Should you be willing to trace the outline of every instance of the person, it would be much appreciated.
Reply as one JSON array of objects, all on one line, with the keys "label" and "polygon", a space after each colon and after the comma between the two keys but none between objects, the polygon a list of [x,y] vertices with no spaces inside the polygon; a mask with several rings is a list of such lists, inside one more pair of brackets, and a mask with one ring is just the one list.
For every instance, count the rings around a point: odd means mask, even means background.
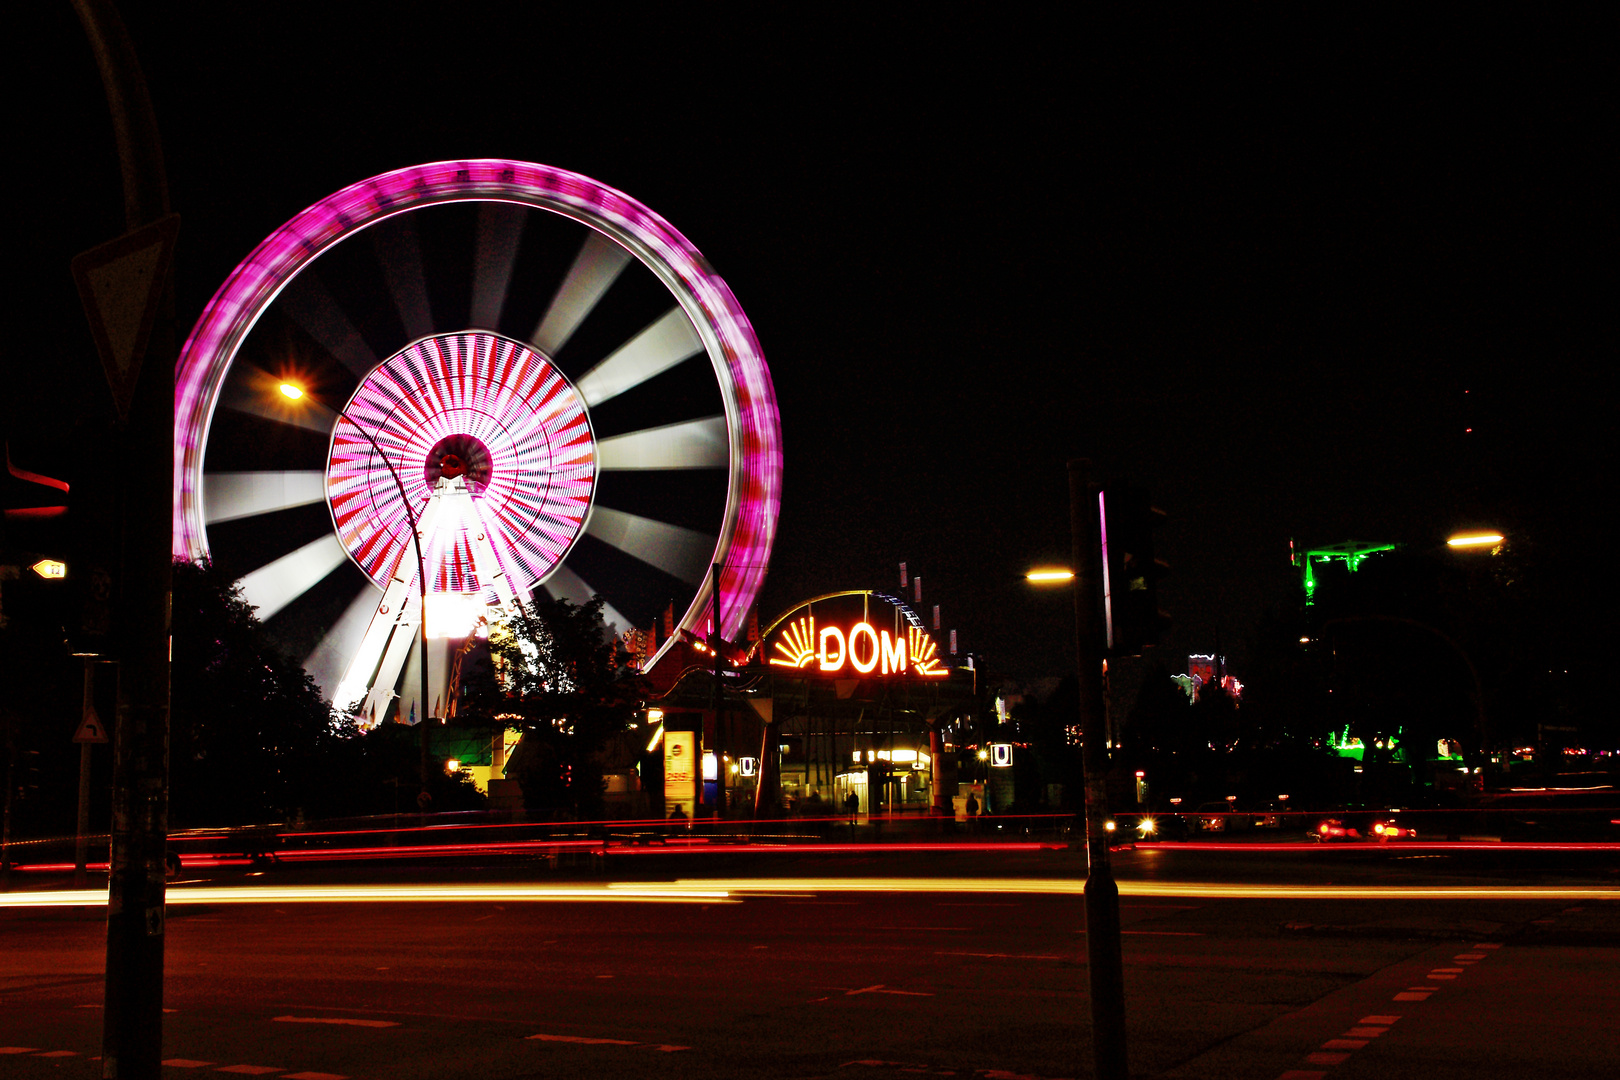
[{"label": "person", "polygon": [[859,808],[859,797],[854,791],[850,791],[844,801],[845,811],[852,816],[857,815]]},{"label": "person", "polygon": [[669,816],[670,820],[674,820],[678,821],[685,820],[687,816],[685,812],[682,804],[677,803],[670,812]]},{"label": "person", "polygon": [[980,807],[978,802],[974,793],[970,792],[964,807],[970,829],[976,831],[977,826],[976,821]]}]

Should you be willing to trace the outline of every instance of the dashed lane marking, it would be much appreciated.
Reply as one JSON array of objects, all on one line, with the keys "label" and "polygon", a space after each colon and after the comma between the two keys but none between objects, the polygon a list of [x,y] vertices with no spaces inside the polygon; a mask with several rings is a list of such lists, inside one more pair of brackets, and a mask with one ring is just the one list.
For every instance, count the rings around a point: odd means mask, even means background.
[{"label": "dashed lane marking", "polygon": [[400,1026],[396,1021],[332,1017],[308,1017],[287,1015],[272,1018],[276,1022],[323,1024],[351,1026],[370,1028],[387,1028]]},{"label": "dashed lane marking", "polygon": [[1369,1040],[1365,1039],[1341,1038],[1326,1040],[1321,1048],[1325,1050],[1353,1050],[1360,1049],[1366,1046]]},{"label": "dashed lane marking", "polygon": [[0,1054],[8,1055],[31,1054],[38,1052],[38,1048],[8,1046],[0,1047]]},{"label": "dashed lane marking", "polygon": [[246,1075],[264,1075],[283,1072],[282,1068],[241,1064],[237,1065],[220,1067],[215,1070],[219,1072]]},{"label": "dashed lane marking", "polygon": [[1407,991],[1398,993],[1393,996],[1393,1000],[1398,1001],[1426,1001],[1431,994]]},{"label": "dashed lane marking", "polygon": [[587,1045],[603,1045],[634,1046],[639,1044],[633,1040],[626,1040],[547,1034],[536,1034],[526,1037],[530,1040]]},{"label": "dashed lane marking", "polygon": [[74,1056],[79,1056],[78,1052],[70,1050],[55,1050],[53,1051],[47,1051],[34,1055],[44,1058],[60,1058]]},{"label": "dashed lane marking", "polygon": [[199,1060],[179,1058],[175,1058],[162,1061],[162,1065],[169,1067],[184,1068],[202,1068],[212,1066],[216,1062]]},{"label": "dashed lane marking", "polygon": [[1402,1018],[1398,1015],[1376,1015],[1361,1018],[1357,1023],[1361,1025],[1378,1025],[1386,1027],[1390,1026]]},{"label": "dashed lane marking", "polygon": [[1319,1051],[1306,1055],[1306,1063],[1316,1065],[1337,1066],[1347,1060],[1351,1055],[1347,1052],[1329,1052]]}]

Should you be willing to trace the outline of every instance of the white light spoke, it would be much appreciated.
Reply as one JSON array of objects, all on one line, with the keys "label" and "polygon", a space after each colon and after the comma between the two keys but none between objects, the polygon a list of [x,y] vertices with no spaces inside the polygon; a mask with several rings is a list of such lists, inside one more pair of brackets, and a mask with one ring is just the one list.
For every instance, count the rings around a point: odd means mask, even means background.
[{"label": "white light spoke", "polygon": [[690,529],[597,505],[593,510],[585,532],[641,561],[690,584],[700,584],[708,573],[718,539]]},{"label": "white light spoke", "polygon": [[477,221],[475,271],[470,320],[470,326],[497,331],[508,289],[524,224],[527,216],[522,208],[506,203],[484,203],[480,205]]},{"label": "white light spoke", "polygon": [[363,376],[376,366],[377,360],[375,353],[365,341],[315,274],[306,273],[299,276],[285,289],[280,298],[280,304],[290,317],[327,351],[357,375]]},{"label": "white light spoke", "polygon": [[554,356],[581,324],[629,262],[630,253],[607,237],[593,231],[587,238],[531,339],[532,345],[548,356]]},{"label": "white light spoke", "polygon": [[[581,606],[589,602],[596,591],[567,566],[562,564],[540,585],[554,599],[564,599]],[[609,604],[603,604],[602,617],[610,632],[617,636],[632,628],[633,624]]]},{"label": "white light spoke", "polygon": [[724,416],[714,416],[605,438],[598,443],[598,467],[602,470],[633,470],[725,468],[729,463],[728,436]]},{"label": "white light spoke", "polygon": [[210,525],[320,502],[325,498],[325,477],[322,471],[266,471],[214,473],[204,474],[204,497],[205,521]]},{"label": "white light spoke", "polygon": [[432,334],[434,322],[423,271],[421,245],[410,215],[400,215],[371,230],[373,243],[391,295],[408,338],[415,339]]},{"label": "white light spoke", "polygon": [[[381,591],[368,583],[304,661],[304,667],[334,706],[342,708],[364,696],[368,688],[363,682],[356,687],[344,688],[339,687],[363,639],[371,619],[376,613]],[[350,700],[339,700],[345,696]]]},{"label": "white light spoke", "polygon": [[675,306],[579,379],[576,387],[587,405],[594,406],[640,384],[702,351],[702,344],[686,315],[679,307]]},{"label": "white light spoke", "polygon": [[335,535],[329,534],[291,552],[243,577],[241,581],[243,600],[258,609],[258,617],[262,620],[269,619],[328,575],[346,560],[346,553]]}]

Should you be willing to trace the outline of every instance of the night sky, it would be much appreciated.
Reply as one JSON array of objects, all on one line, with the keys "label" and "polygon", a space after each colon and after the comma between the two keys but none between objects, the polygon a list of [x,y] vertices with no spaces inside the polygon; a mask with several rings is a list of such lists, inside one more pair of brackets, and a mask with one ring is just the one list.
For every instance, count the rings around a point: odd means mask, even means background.
[{"label": "night sky", "polygon": [[[437,19],[368,4],[190,5],[127,15],[155,102],[181,234],[176,301],[185,327],[243,255],[297,211],[347,184],[405,165],[461,157],[511,157],[573,169],[625,191],[661,213],[705,254],[750,315],[775,379],[785,443],[784,504],[761,618],[835,588],[895,587],[902,559],[969,648],[998,671],[1030,679],[1070,668],[1068,595],[1032,592],[1022,572],[1068,554],[1067,459],[1090,456],[1102,477],[1143,483],[1170,517],[1159,546],[1175,572],[1162,596],[1176,623],[1163,652],[1227,650],[1239,675],[1257,619],[1289,595],[1288,544],[1370,539],[1432,548],[1457,527],[1489,524],[1551,558],[1596,548],[1612,440],[1612,243],[1613,94],[1590,53],[1595,28],[1538,21],[1405,24],[1386,16],[1303,21],[1294,9],[1060,26],[1042,10],[817,12],[790,20],[741,8],[643,21],[642,7],[587,6],[578,14],[460,4]],[[20,465],[72,479],[86,468],[76,434],[109,422],[112,410],[67,267],[72,255],[123,231],[114,144],[95,64],[66,2],[13,12],[9,141],[4,423]]]}]

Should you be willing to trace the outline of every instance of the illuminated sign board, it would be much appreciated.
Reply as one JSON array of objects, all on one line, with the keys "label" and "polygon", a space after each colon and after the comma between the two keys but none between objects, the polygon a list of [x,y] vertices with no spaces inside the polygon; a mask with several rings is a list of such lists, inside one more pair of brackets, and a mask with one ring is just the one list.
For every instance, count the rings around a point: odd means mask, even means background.
[{"label": "illuminated sign board", "polygon": [[43,559],[29,567],[40,577],[47,579],[62,579],[66,577],[67,571],[66,563],[55,560]]},{"label": "illuminated sign board", "polygon": [[696,811],[696,770],[697,762],[696,733],[687,731],[666,731],[663,737],[665,816],[669,817],[679,808],[679,815],[690,819]]},{"label": "illuminated sign board", "polygon": [[772,666],[837,677],[899,677],[943,678],[950,674],[938,654],[938,647],[918,616],[902,600],[876,593],[854,592],[836,594],[807,602],[776,621],[761,639],[764,659]]},{"label": "illuminated sign board", "polygon": [[1013,763],[1013,745],[1006,743],[994,743],[990,745],[991,755],[990,764],[994,767],[1011,767]]}]

